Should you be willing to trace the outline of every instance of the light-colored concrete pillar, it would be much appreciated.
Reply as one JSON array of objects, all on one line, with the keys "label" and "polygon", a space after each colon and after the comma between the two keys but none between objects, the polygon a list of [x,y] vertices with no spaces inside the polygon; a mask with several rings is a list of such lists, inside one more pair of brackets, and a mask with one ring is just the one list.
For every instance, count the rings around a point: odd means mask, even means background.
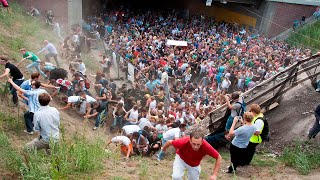
[{"label": "light-colored concrete pillar", "polygon": [[75,24],[79,24],[82,28],[81,22],[82,24],[82,0],[68,0],[68,22],[69,32],[71,27],[71,26]]}]

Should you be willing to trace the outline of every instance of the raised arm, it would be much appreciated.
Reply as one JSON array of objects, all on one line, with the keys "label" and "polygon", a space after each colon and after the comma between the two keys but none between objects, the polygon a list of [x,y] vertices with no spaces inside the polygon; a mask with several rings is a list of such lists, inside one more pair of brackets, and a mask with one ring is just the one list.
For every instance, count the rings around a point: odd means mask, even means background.
[{"label": "raised arm", "polygon": [[25,93],[27,91],[21,88],[17,85],[15,84],[11,78],[8,78],[8,82],[18,91],[22,93]]}]

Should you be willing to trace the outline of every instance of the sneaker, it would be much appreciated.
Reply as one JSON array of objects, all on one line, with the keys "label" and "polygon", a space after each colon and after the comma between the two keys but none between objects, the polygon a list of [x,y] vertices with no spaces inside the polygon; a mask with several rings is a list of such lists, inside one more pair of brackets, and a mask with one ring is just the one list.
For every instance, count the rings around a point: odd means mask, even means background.
[{"label": "sneaker", "polygon": [[24,132],[30,135],[33,135],[34,133],[34,131],[29,132],[26,130],[24,130]]},{"label": "sneaker", "polygon": [[93,127],[93,130],[95,130],[99,127],[94,126],[96,127]]},{"label": "sneaker", "polygon": [[318,88],[314,91],[319,92],[320,90],[320,88]]}]

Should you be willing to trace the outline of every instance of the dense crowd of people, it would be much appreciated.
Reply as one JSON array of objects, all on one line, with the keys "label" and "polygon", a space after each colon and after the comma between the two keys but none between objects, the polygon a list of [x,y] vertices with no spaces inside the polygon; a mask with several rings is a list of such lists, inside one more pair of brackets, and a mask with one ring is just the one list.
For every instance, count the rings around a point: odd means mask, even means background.
[{"label": "dense crowd of people", "polygon": [[[221,162],[221,157],[213,147],[222,139],[230,141],[231,165],[226,172],[233,173],[238,166],[250,165],[256,147],[263,140],[260,136],[265,126],[260,106],[256,104],[250,105],[250,112],[244,112],[241,92],[252,88],[262,81],[271,77],[291,64],[311,55],[311,50],[292,47],[281,41],[272,41],[256,32],[253,28],[222,22],[217,22],[211,18],[194,16],[188,19],[182,17],[179,11],[148,11],[144,10],[132,11],[122,9],[118,11],[106,12],[99,17],[91,17],[83,24],[84,32],[79,24],[72,27],[72,34],[64,39],[59,48],[45,39],[43,49],[37,53],[32,53],[23,48],[21,52],[23,59],[15,65],[11,64],[8,57],[0,56],[0,63],[5,66],[5,72],[0,78],[8,76],[14,103],[17,104],[19,96],[30,109],[25,113],[26,133],[31,135],[35,130],[40,131],[40,137],[27,146],[48,149],[48,137],[53,136],[58,140],[59,113],[56,109],[48,106],[50,95],[42,88],[51,88],[51,98],[63,94],[62,100],[67,104],[59,110],[71,108],[87,119],[95,119],[93,131],[108,124],[111,132],[121,132],[121,136],[114,137],[107,143],[120,143],[122,153],[128,158],[133,155],[151,156],[155,154],[160,162],[164,157],[166,149],[171,145],[178,149],[174,164],[173,179],[181,179],[186,168],[193,180],[199,178],[201,158],[207,154],[218,160],[211,179],[215,179]],[[83,51],[90,51],[93,44],[101,39],[105,40],[110,49],[123,56],[125,60],[135,66],[135,81],[130,90],[125,83],[119,88],[112,78],[111,70],[115,60],[106,54],[99,62],[102,66],[95,75],[87,74],[82,55]],[[186,130],[198,124],[213,110],[226,103],[230,112],[225,128],[225,132],[208,137],[193,131],[188,139]],[[19,69],[20,64],[26,60],[32,61],[26,68],[31,72],[31,78],[27,81]],[[168,39],[188,42],[186,46],[172,46],[165,44]],[[62,69],[60,59],[70,64],[68,70]],[[42,62],[37,55],[45,51],[46,62]],[[41,76],[48,84],[39,82]],[[237,123],[243,124],[239,129],[235,128]],[[52,56],[56,65],[49,62]],[[95,77],[95,82],[90,81],[89,77]],[[49,118],[49,122],[43,122],[43,118]],[[111,123],[105,121],[112,118]],[[34,67],[38,72],[32,72]],[[193,154],[195,159],[189,159]],[[51,135],[50,128],[54,130]],[[58,39],[63,37],[57,35]]]}]

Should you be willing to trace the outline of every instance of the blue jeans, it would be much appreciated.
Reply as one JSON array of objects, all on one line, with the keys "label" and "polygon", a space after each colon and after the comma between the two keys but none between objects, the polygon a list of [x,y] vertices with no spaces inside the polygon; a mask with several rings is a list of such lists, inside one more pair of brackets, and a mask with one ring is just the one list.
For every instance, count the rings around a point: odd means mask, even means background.
[{"label": "blue jeans", "polygon": [[314,138],[315,138],[318,133],[320,132],[320,128],[319,119],[316,119],[313,126],[310,130],[308,136],[309,139]]},{"label": "blue jeans", "polygon": [[49,62],[50,62],[50,57],[53,57],[56,63],[57,67],[59,67],[58,59],[57,58],[57,54],[49,53],[45,55],[46,61]]},{"label": "blue jeans", "polygon": [[99,126],[101,122],[101,120],[102,118],[107,116],[107,111],[103,110],[105,111],[103,111],[97,115],[96,119],[95,120],[95,127],[99,127]]},{"label": "blue jeans", "polygon": [[[158,155],[158,160],[162,160],[165,154],[165,152],[161,150]],[[162,140],[162,148],[164,146],[167,141],[167,139],[166,141],[163,137]]]},{"label": "blue jeans", "polygon": [[229,131],[232,125],[234,117],[233,117],[230,115],[227,120],[225,128],[225,130]]},{"label": "blue jeans", "polygon": [[221,141],[225,140],[225,137],[224,132],[223,132],[210,136],[206,136],[205,139],[210,145],[216,149],[219,147]]},{"label": "blue jeans", "polygon": [[26,67],[30,73],[34,73],[33,72],[32,68],[34,67],[40,74],[42,76],[46,78],[48,77],[41,71],[40,66],[40,62],[33,62],[27,66]]},{"label": "blue jeans", "polygon": [[[15,88],[13,88],[13,87],[10,83],[10,91],[13,97],[12,98],[13,103],[16,104],[18,103],[18,96]],[[14,80],[14,83],[19,86],[23,83],[24,80]]]},{"label": "blue jeans", "polygon": [[119,126],[119,128],[122,128],[122,124],[123,118],[122,116],[116,116],[116,118],[115,118],[113,123],[113,127]]},{"label": "blue jeans", "polygon": [[25,124],[28,132],[32,132],[33,130],[34,123],[33,122],[34,113],[27,111],[29,112],[24,113]]}]

